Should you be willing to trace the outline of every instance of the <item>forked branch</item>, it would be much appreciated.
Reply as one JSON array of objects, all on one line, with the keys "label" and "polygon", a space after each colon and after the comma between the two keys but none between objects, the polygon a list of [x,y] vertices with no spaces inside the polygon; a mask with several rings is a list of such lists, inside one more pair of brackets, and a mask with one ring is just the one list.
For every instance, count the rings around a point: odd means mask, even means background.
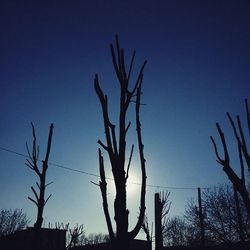
[{"label": "forked branch", "polygon": [[[237,126],[228,111],[227,116],[232,127],[235,139],[237,143],[237,149],[240,163],[241,177],[239,177],[230,165],[230,161],[228,149],[225,137],[223,132],[218,123],[216,123],[217,131],[218,131],[223,148],[224,154],[224,159],[219,154],[216,143],[213,137],[210,136],[215,152],[217,158],[217,162],[223,166],[223,170],[226,174],[236,190],[240,193],[249,215],[250,217],[250,198],[245,184],[244,163],[244,159],[248,167],[248,170],[250,170],[250,159],[247,147],[246,139],[242,128],[241,121],[239,116],[237,116]],[[247,101],[246,99],[245,101],[247,117],[248,130],[249,132],[249,113]]]},{"label": "forked branch", "polygon": [[54,127],[52,123],[50,126],[47,145],[46,154],[44,159],[42,162],[42,166],[40,171],[38,167],[39,157],[39,147],[37,146],[36,139],[36,135],[34,126],[31,122],[32,127],[33,145],[32,149],[32,153],[31,155],[27,142],[26,145],[27,151],[29,156],[28,160],[27,158],[25,164],[37,174],[39,178],[39,182],[40,183],[36,182],[39,192],[36,191],[34,187],[31,187],[32,192],[34,193],[35,199],[28,197],[28,199],[32,201],[37,207],[37,219],[34,226],[40,229],[43,221],[43,216],[42,218],[43,212],[44,206],[45,206],[51,196],[51,193],[45,201],[45,188],[53,182],[46,184],[46,172],[48,168],[48,162],[51,148],[53,131]]},{"label": "forked branch", "polygon": [[101,151],[99,148],[98,152],[99,156],[99,167],[100,175],[101,181],[100,179],[99,186],[101,191],[103,202],[103,208],[106,221],[109,233],[110,239],[112,242],[114,239],[114,233],[111,221],[108,207],[107,194],[107,186],[105,174],[104,163],[103,156],[101,155]]}]

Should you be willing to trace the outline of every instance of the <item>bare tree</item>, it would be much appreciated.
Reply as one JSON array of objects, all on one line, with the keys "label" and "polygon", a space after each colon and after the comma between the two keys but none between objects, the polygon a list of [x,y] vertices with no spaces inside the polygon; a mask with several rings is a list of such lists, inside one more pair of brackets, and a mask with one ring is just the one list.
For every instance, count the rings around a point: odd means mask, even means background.
[{"label": "bare tree", "polygon": [[168,191],[165,192],[155,193],[155,246],[156,250],[161,250],[163,247],[163,239],[167,232],[167,228],[169,218],[167,216],[169,212],[171,206],[171,202],[169,200],[170,192]]},{"label": "bare tree", "polygon": [[51,194],[45,199],[45,190],[47,186],[52,183],[50,183],[46,184],[46,173],[48,168],[48,164],[51,147],[53,131],[53,124],[50,125],[49,133],[48,138],[46,154],[44,160],[42,161],[42,165],[41,170],[38,166],[39,158],[39,146],[37,146],[36,139],[36,135],[34,126],[31,122],[32,128],[33,139],[32,154],[30,151],[27,142],[26,145],[27,150],[29,157],[25,163],[30,169],[34,171],[39,178],[39,182],[36,182],[39,191],[38,193],[32,185],[31,189],[35,195],[35,199],[28,197],[28,199],[32,201],[37,207],[37,217],[36,221],[34,225],[35,228],[41,228],[43,220],[43,213],[44,207],[51,196]]},{"label": "bare tree", "polygon": [[[116,125],[111,122],[109,112],[108,97],[103,92],[99,83],[99,79],[96,73],[94,83],[95,90],[101,104],[102,109],[106,143],[103,143],[100,139],[98,142],[101,147],[108,153],[115,184],[116,193],[114,203],[114,218],[116,225],[116,232],[114,232],[111,221],[108,206],[106,181],[104,164],[104,160],[100,148],[99,151],[99,163],[101,180],[99,184],[101,191],[103,202],[103,208],[107,224],[111,242],[115,245],[122,245],[124,249],[128,249],[130,240],[135,238],[141,228],[144,218],[145,211],[146,177],[145,160],[143,150],[144,145],[143,145],[142,141],[140,115],[141,97],[141,89],[143,78],[143,71],[146,64],[146,60],[141,67],[133,87],[129,91],[129,83],[131,79],[131,74],[134,62],[135,52],[133,54],[128,70],[126,68],[125,64],[124,49],[120,47],[118,36],[116,36],[116,43],[115,48],[111,43],[110,47],[113,65],[119,83],[120,89],[119,116],[119,131],[117,136],[115,129]],[[133,153],[134,145],[132,146],[126,167],[126,141],[127,133],[132,122],[127,122],[127,114],[131,103],[135,103],[135,119],[137,136],[138,148],[139,153],[142,177],[141,193],[140,198],[140,210],[137,222],[133,230],[128,233],[128,223],[129,211],[127,208],[127,198],[126,191],[127,181],[129,174],[129,170]]]},{"label": "bare tree", "polygon": [[74,247],[77,246],[80,240],[80,236],[84,235],[84,233],[83,224],[79,225],[76,225],[73,229],[69,229],[70,237],[69,243],[67,247],[68,248]]},{"label": "bare tree", "polygon": [[210,137],[214,148],[217,159],[217,162],[223,166],[223,170],[226,174],[233,185],[237,191],[241,196],[247,209],[250,218],[250,198],[247,189],[245,181],[244,167],[244,163],[246,163],[248,171],[250,172],[250,156],[248,151],[247,142],[247,138],[249,143],[250,133],[250,116],[247,99],[245,99],[246,117],[248,129],[247,134],[248,132],[248,139],[244,132],[239,115],[237,115],[236,119],[236,123],[232,118],[228,111],[227,116],[232,127],[237,144],[237,148],[240,164],[241,175],[239,177],[232,167],[230,161],[230,157],[226,140],[225,136],[218,122],[216,125],[220,138],[223,148],[224,154],[224,158],[220,156],[218,151],[216,142],[212,136]]},{"label": "bare tree", "polygon": [[237,213],[233,190],[227,186],[219,186],[212,190],[208,190],[203,193],[206,212],[206,220],[205,222],[207,230],[209,231],[210,237],[214,239],[217,243],[224,242],[231,242],[240,240],[239,229],[239,224],[237,218]]},{"label": "bare tree", "polygon": [[83,224],[79,225],[77,224],[72,228],[70,228],[70,224],[68,223],[65,224],[63,223],[56,222],[54,227],[52,223],[50,223],[48,224],[48,228],[53,228],[66,231],[66,249],[68,249],[73,248],[77,246],[84,245],[86,241],[84,226]]},{"label": "bare tree", "polygon": [[[206,236],[206,245],[211,245],[215,244],[224,243],[236,242],[241,240],[241,234],[244,233],[244,239],[248,239],[250,231],[249,230],[250,223],[247,218],[248,217],[246,209],[241,198],[239,204],[239,208],[241,212],[242,220],[242,225],[239,224],[237,212],[237,205],[235,201],[234,190],[230,186],[226,185],[221,185],[216,187],[204,190],[202,199],[204,214],[204,225]],[[201,235],[199,231],[199,210],[195,201],[190,201],[186,207],[185,215],[186,227],[187,227],[186,234],[186,240],[188,245],[199,245]],[[243,231],[241,233],[241,226]]]},{"label": "bare tree", "polygon": [[109,235],[100,233],[96,233],[94,234],[93,233],[89,234],[89,235],[85,237],[84,242],[85,240],[85,245],[91,245],[103,243],[108,243],[109,241]]},{"label": "bare tree", "polygon": [[29,225],[30,221],[27,217],[27,215],[21,210],[23,209],[17,209],[13,210],[9,209],[1,209],[0,212],[0,237],[3,236],[8,235],[20,230],[24,229]]},{"label": "bare tree", "polygon": [[178,217],[180,216],[176,216],[174,217],[169,219],[167,223],[166,231],[163,238],[163,243],[165,247],[176,246],[185,246],[187,245],[187,241],[186,237],[187,233],[187,224],[184,218]]},{"label": "bare tree", "polygon": [[160,196],[161,210],[162,232],[163,238],[166,233],[168,229],[168,220],[169,220],[168,216],[167,216],[170,210],[171,204],[171,202],[169,200],[170,192],[168,191],[164,192],[160,192]]},{"label": "bare tree", "polygon": [[[186,223],[187,230],[186,231],[186,237],[187,245],[189,245],[200,246],[201,241],[200,224],[199,208],[194,200],[189,200],[188,204],[186,206],[185,212],[184,219]],[[206,238],[208,237],[206,232]],[[204,205],[204,200],[203,202],[203,207]]]}]

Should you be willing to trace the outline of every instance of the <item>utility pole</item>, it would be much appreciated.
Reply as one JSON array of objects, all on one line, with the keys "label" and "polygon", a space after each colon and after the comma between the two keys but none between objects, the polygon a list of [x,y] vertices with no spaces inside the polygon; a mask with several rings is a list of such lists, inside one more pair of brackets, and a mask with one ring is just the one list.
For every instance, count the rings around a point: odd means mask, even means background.
[{"label": "utility pole", "polygon": [[161,208],[160,197],[159,193],[155,193],[155,250],[162,250],[163,246],[162,228],[161,219]]},{"label": "utility pole", "polygon": [[204,224],[204,218],[202,208],[201,192],[201,191],[199,187],[198,188],[198,197],[199,213],[200,226],[201,242],[201,246],[204,247],[205,245],[205,239]]}]

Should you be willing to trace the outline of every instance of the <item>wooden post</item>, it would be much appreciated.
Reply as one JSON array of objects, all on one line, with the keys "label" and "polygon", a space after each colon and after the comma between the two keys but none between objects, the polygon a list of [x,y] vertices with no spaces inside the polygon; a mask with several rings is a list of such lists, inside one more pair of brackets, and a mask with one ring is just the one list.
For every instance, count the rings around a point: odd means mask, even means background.
[{"label": "wooden post", "polygon": [[162,230],[161,217],[161,210],[160,197],[159,193],[155,193],[155,250],[162,250],[163,244]]}]

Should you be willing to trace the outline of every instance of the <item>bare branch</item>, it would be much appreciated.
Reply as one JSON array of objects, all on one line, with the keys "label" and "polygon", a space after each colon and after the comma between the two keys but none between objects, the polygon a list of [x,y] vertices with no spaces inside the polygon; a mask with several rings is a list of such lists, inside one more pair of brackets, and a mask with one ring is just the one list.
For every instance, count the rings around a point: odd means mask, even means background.
[{"label": "bare branch", "polygon": [[150,231],[148,222],[148,218],[146,214],[145,214],[142,226],[142,229],[146,235],[147,242],[148,241],[152,241],[152,230],[150,235]]},{"label": "bare branch", "polygon": [[27,198],[36,204],[36,206],[38,206],[38,204],[35,200],[30,197]]},{"label": "bare branch", "polygon": [[224,154],[224,160],[220,157],[218,152],[216,144],[212,136],[210,136],[210,138],[213,144],[216,155],[218,159],[218,161],[216,161],[225,167],[229,166],[229,156],[226,143],[225,139],[224,134],[221,129],[218,122],[217,124],[216,122],[216,125],[218,132],[220,136],[221,141],[223,146]]},{"label": "bare branch", "polygon": [[139,72],[135,85],[132,91],[131,90],[131,95],[132,97],[135,93],[138,87],[142,82],[143,74],[144,69],[147,63],[147,60],[145,60]]},{"label": "bare branch", "polygon": [[244,164],[242,154],[242,152],[240,144],[238,142],[238,151],[240,163],[241,174],[241,178],[245,186],[245,179]]},{"label": "bare branch", "polygon": [[215,141],[211,135],[210,138],[214,147],[214,148],[216,155],[218,164],[219,162],[222,166],[224,164],[224,160],[223,162],[222,158],[220,158],[218,151],[217,146],[215,142]]},{"label": "bare branch", "polygon": [[129,122],[126,128],[125,133],[126,135],[130,126],[131,126],[131,122]]},{"label": "bare branch", "polygon": [[127,81],[129,82],[132,70],[135,56],[136,55],[136,51],[133,51],[133,53],[129,68]]},{"label": "bare branch", "polygon": [[52,195],[51,193],[46,200],[45,199],[44,205],[44,207]]},{"label": "bare branch", "polygon": [[241,123],[240,118],[241,117],[237,116],[237,121],[239,132],[240,133],[238,133],[234,122],[229,113],[227,111],[227,115],[231,125],[233,129],[234,134],[239,146],[240,146],[241,149],[247,164],[250,170],[250,158],[247,147],[244,134]]},{"label": "bare branch", "polygon": [[115,125],[111,124],[109,125],[111,129],[111,131],[112,139],[114,151],[115,155],[118,155],[117,143],[115,131]]},{"label": "bare branch", "polygon": [[237,116],[237,122],[239,130],[241,141],[242,146],[245,150],[246,146],[245,138],[244,134],[241,124],[240,118],[241,117]]},{"label": "bare branch", "polygon": [[98,184],[92,181],[90,181],[91,183],[99,187],[100,187],[100,184]]},{"label": "bare branch", "polygon": [[243,154],[247,164],[249,170],[250,172],[250,154],[249,156],[247,145],[245,139],[244,133],[242,128],[241,123],[239,116],[237,116],[237,121],[239,129],[241,140],[241,144],[240,144],[242,151]]},{"label": "bare branch", "polygon": [[37,162],[39,154],[39,148],[37,148],[36,143],[36,138],[35,129],[33,123],[31,123],[32,128],[33,142],[32,157],[34,162]]},{"label": "bare branch", "polygon": [[121,59],[121,55],[120,51],[121,51],[119,44],[119,40],[118,35],[115,36],[116,46],[116,50],[118,61],[118,67],[120,72],[121,70],[121,63],[122,65]]},{"label": "bare branch", "polygon": [[112,59],[112,61],[116,74],[119,81],[120,82],[122,82],[122,78],[121,78],[119,66],[118,66],[115,54],[114,48],[112,44],[110,44],[110,48]]},{"label": "bare branch", "polygon": [[[250,114],[248,106],[248,101],[249,100],[245,99],[245,106],[246,112],[246,116],[248,128],[249,141],[250,139]],[[249,170],[250,172],[250,167]]]},{"label": "bare branch", "polygon": [[107,144],[107,147],[106,149],[108,152],[111,159],[113,155],[113,150],[111,140],[110,129],[110,124],[108,112],[108,103],[107,96],[104,96],[99,84],[98,76],[96,73],[94,82],[95,90],[99,98],[101,104],[103,115],[103,119],[105,132]]},{"label": "bare branch", "polygon": [[126,70],[125,65],[124,50],[125,49],[121,49],[121,54],[120,52],[121,60],[120,58],[121,64],[121,71],[123,82],[125,86],[123,86],[127,88],[128,84]]},{"label": "bare branch", "polygon": [[50,182],[45,185],[45,187],[46,187],[54,183],[53,181]]},{"label": "bare branch", "polygon": [[126,174],[126,178],[125,178],[127,182],[127,180],[129,175],[129,171],[132,158],[134,148],[134,144],[133,143],[131,150],[129,158],[129,162],[128,162]]},{"label": "bare branch", "polygon": [[29,158],[32,159],[28,145],[27,141],[26,144],[26,149],[28,153]]},{"label": "bare branch", "polygon": [[104,105],[105,102],[105,98],[101,88],[100,87],[98,76],[96,73],[94,81],[94,87],[97,94],[99,98],[102,105]]},{"label": "bare branch", "polygon": [[33,187],[31,185],[31,188],[35,196],[37,201],[39,201],[39,197],[37,193]]},{"label": "bare branch", "polygon": [[101,140],[98,140],[98,144],[103,147],[107,152],[108,150],[108,146],[104,145]]},{"label": "bare branch", "polygon": [[[140,202],[140,212],[138,220],[136,225],[133,230],[129,233],[131,239],[133,239],[138,233],[140,229],[143,222],[146,208],[145,205],[146,184],[146,177],[147,179],[146,172],[144,153],[143,148],[144,150],[144,146],[142,142],[141,127],[140,116],[140,112],[141,84],[143,83],[141,81],[137,89],[136,106],[136,127],[138,144],[140,160],[141,169],[142,177],[141,193]],[[141,80],[142,81],[142,77]]]},{"label": "bare branch", "polygon": [[225,165],[229,165],[229,156],[228,152],[225,138],[224,134],[219,125],[219,123],[216,123],[217,129],[219,133],[222,143],[224,152],[224,159],[225,157],[224,161]]},{"label": "bare branch", "polygon": [[[34,171],[33,164],[29,163],[31,162],[27,162],[24,164],[30,168],[30,169]],[[29,161],[27,158],[26,161]]]},{"label": "bare branch", "polygon": [[53,123],[51,123],[49,131],[48,141],[47,143],[47,147],[46,154],[44,162],[46,163],[46,167],[47,166],[50,152],[51,148],[52,140],[53,130],[54,126]]},{"label": "bare branch", "polygon": [[108,208],[107,195],[107,186],[104,167],[104,162],[103,158],[101,154],[101,150],[99,149],[98,148],[99,160],[99,164],[100,176],[101,180],[99,184],[102,196],[103,202],[103,208],[106,220],[109,233],[109,234],[111,241],[113,241],[115,236],[114,237],[114,233],[112,225]]}]

